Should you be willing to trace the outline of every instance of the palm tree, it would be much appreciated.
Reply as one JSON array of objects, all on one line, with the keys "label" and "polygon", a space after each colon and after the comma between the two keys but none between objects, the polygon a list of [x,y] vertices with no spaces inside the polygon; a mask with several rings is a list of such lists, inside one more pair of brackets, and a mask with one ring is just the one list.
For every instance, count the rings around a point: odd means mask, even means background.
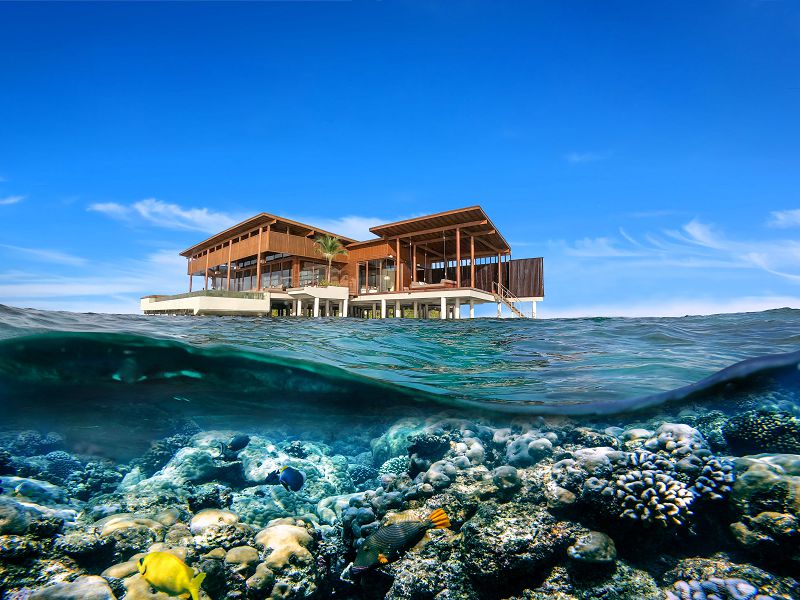
[{"label": "palm tree", "polygon": [[331,278],[332,262],[335,256],[346,255],[347,251],[337,237],[330,235],[321,235],[315,238],[314,245],[318,253],[322,255],[327,261],[326,281],[330,282]]}]

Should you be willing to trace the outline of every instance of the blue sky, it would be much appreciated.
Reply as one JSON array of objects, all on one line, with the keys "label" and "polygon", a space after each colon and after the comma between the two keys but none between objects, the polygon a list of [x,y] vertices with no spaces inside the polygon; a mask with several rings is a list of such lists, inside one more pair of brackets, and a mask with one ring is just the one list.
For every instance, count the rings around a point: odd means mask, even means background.
[{"label": "blue sky", "polygon": [[800,305],[800,3],[785,1],[726,0],[719,2],[356,2],[0,4],[0,303],[54,309],[135,312],[141,295],[186,290],[185,263],[176,252],[238,220],[262,210],[313,223],[347,235],[364,238],[369,225],[479,203],[486,209],[519,257],[544,255],[546,295],[540,316],[611,315],[679,315]]}]

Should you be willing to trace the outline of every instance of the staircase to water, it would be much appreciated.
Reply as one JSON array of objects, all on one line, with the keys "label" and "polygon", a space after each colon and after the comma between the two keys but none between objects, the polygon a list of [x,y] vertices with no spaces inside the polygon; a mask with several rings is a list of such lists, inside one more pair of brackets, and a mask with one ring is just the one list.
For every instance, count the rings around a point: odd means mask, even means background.
[{"label": "staircase to water", "polygon": [[511,310],[512,314],[519,318],[529,318],[513,304],[521,301],[514,295],[504,286],[498,282],[494,282],[492,292],[496,301],[506,306]]}]

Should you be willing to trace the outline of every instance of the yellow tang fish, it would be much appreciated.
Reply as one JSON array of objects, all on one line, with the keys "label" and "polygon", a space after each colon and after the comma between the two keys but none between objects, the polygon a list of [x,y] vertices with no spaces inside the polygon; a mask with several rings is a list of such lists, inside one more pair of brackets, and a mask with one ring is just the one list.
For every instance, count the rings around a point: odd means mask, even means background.
[{"label": "yellow tang fish", "polygon": [[177,556],[166,552],[151,552],[139,560],[138,569],[143,578],[156,590],[172,595],[190,594],[192,600],[199,600],[199,589],[206,576],[203,572],[197,574]]}]

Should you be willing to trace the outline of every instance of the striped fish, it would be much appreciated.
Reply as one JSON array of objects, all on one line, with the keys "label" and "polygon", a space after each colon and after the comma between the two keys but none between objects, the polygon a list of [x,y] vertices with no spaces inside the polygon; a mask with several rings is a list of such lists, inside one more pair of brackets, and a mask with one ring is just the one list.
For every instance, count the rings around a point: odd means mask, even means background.
[{"label": "striped fish", "polygon": [[417,544],[429,529],[438,528],[449,528],[451,524],[448,517],[442,509],[435,509],[426,520],[409,520],[382,526],[367,538],[359,550],[353,563],[352,572],[356,574],[397,559],[403,553]]}]

